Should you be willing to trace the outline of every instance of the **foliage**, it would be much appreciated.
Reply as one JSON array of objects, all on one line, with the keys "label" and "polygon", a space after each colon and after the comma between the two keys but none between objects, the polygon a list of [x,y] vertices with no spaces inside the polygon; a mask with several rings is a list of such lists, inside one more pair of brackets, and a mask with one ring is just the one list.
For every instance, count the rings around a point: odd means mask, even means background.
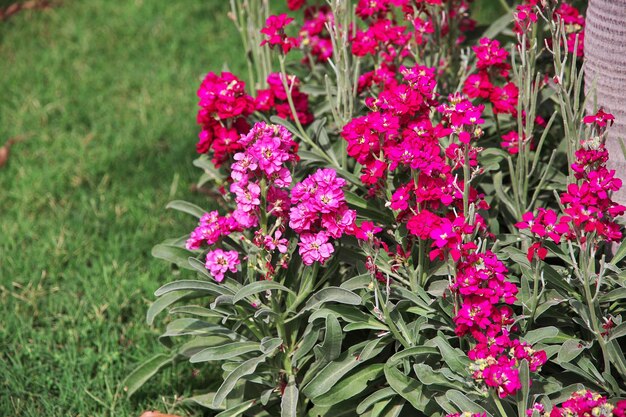
[{"label": "foliage", "polygon": [[[603,111],[584,117],[580,44],[584,31],[584,17],[571,5],[529,1],[486,28],[477,27],[468,14],[468,4],[460,1],[338,1],[305,9],[302,28],[291,37],[292,17],[271,14],[257,1],[232,1],[232,16],[242,33],[249,62],[249,88],[232,73],[208,74],[199,89],[200,158],[194,163],[205,170],[200,184],[215,184],[226,210],[209,212],[185,202],[172,202],[171,207],[199,218],[198,227],[191,234],[156,245],[152,254],[197,274],[198,278],[173,281],[158,290],[149,318],[166,309],[173,317],[161,338],[172,347],[171,358],[155,359],[154,368],[175,361],[218,362],[224,374],[220,388],[187,399],[227,416],[446,415],[518,416],[540,414],[623,415],[626,402],[614,402],[625,393],[626,363],[622,351],[621,299],[625,283],[621,263],[626,251],[624,243],[613,256],[606,250],[623,239],[617,219],[626,209],[609,197],[622,183],[605,166],[607,156],[603,142],[613,117]],[[140,386],[151,368],[149,362],[126,380],[132,391]],[[287,1],[290,9],[300,9],[305,1]],[[271,71],[272,55],[279,71]]]}]

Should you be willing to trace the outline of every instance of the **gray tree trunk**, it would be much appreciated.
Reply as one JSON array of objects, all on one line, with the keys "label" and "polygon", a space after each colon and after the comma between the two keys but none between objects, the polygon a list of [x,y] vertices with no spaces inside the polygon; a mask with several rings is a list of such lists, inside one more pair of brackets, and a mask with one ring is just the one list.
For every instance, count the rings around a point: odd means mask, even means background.
[{"label": "gray tree trunk", "polygon": [[[613,199],[622,204],[626,204],[626,160],[623,154],[619,142],[620,138],[626,142],[626,0],[590,0],[587,11],[584,40],[585,70],[585,81],[587,93],[595,81],[598,107],[602,107],[616,117],[615,124],[609,130],[606,146],[610,153],[608,168],[616,170],[616,174],[625,184],[620,191],[613,195]],[[594,114],[593,100],[589,100],[587,104],[587,113]]]}]

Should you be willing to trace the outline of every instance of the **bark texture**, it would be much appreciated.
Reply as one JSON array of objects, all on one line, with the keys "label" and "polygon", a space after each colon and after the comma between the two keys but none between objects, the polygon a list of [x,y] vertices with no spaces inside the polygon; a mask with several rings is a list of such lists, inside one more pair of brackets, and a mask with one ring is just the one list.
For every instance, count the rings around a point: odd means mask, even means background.
[{"label": "bark texture", "polygon": [[[624,187],[612,197],[622,204],[626,204],[626,160],[621,150],[619,139],[626,141],[626,0],[590,0],[587,11],[584,40],[585,70],[585,83],[587,93],[595,81],[598,107],[602,107],[616,117],[615,124],[609,130],[607,141],[607,146],[610,156],[608,165],[609,169],[615,169],[618,177],[622,179]],[[593,114],[593,100],[589,100],[587,104],[587,112]]]}]

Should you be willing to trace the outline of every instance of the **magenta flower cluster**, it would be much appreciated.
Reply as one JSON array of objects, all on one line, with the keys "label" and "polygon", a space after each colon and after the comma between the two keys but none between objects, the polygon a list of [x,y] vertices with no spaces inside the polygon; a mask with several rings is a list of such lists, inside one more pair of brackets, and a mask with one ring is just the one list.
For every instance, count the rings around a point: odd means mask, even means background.
[{"label": "magenta flower cluster", "polygon": [[332,244],[328,243],[330,238],[339,239],[345,232],[351,232],[356,218],[356,212],[348,208],[343,191],[345,180],[337,176],[335,171],[331,169],[321,169],[294,186],[291,196],[291,202],[292,206],[289,213],[289,226],[300,235],[299,252],[305,265],[310,265],[316,262],[324,263],[330,257],[334,250]]},{"label": "magenta flower cluster", "polygon": [[[198,124],[202,127],[196,147],[198,153],[210,155],[214,164],[218,167],[231,160],[232,156],[243,148],[238,138],[243,134],[247,134],[251,127],[247,119],[255,110],[268,115],[275,114],[284,119],[293,119],[283,82],[279,73],[272,73],[267,77],[268,89],[259,89],[255,98],[245,92],[245,82],[228,72],[222,72],[219,76],[212,72],[206,75],[197,93],[199,97],[197,119]],[[299,90],[299,80],[294,76],[288,76],[287,82],[300,122],[306,125],[313,121],[313,117],[309,109],[308,96]]]},{"label": "magenta flower cluster", "polygon": [[535,258],[544,260],[548,253],[544,242],[549,239],[558,244],[565,240],[575,241],[585,245],[589,238],[594,238],[589,243],[596,246],[603,241],[618,241],[623,237],[615,218],[626,213],[626,207],[613,201],[610,193],[620,190],[623,182],[615,176],[615,170],[607,170],[608,152],[599,138],[614,119],[614,116],[600,109],[597,114],[586,116],[582,122],[591,125],[595,136],[582,142],[575,154],[576,159],[571,167],[576,181],[567,185],[567,191],[560,195],[560,205],[564,208],[563,213],[559,214],[552,210],[539,208],[536,215],[528,211],[516,225],[521,230],[528,229],[536,241],[528,249],[527,256],[530,261]]},{"label": "magenta flower cluster", "polygon": [[237,142],[240,134],[246,133],[250,126],[246,119],[254,110],[254,99],[245,92],[245,83],[229,72],[224,72],[219,76],[211,72],[206,75],[198,91],[200,109],[197,115],[197,121],[202,127],[196,147],[198,153],[208,153],[211,149],[213,162],[217,167],[226,161],[232,153],[240,149],[240,145]]}]

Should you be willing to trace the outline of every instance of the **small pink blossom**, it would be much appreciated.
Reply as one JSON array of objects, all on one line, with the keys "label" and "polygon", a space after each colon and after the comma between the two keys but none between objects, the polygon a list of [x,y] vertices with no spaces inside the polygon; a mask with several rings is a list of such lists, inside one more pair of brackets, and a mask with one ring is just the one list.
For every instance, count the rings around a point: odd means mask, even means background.
[{"label": "small pink blossom", "polygon": [[315,262],[319,262],[323,264],[327,259],[329,259],[334,251],[332,244],[328,243],[328,235],[324,232],[320,232],[316,234],[306,233],[300,235],[300,242],[298,243],[299,249],[299,253],[302,257],[303,263],[306,265],[311,265]]},{"label": "small pink blossom", "polygon": [[237,251],[224,251],[221,249],[214,249],[216,250],[209,251],[206,256],[206,267],[217,282],[222,282],[224,278],[225,273],[229,271],[234,273],[237,272],[237,267],[240,263]]}]

